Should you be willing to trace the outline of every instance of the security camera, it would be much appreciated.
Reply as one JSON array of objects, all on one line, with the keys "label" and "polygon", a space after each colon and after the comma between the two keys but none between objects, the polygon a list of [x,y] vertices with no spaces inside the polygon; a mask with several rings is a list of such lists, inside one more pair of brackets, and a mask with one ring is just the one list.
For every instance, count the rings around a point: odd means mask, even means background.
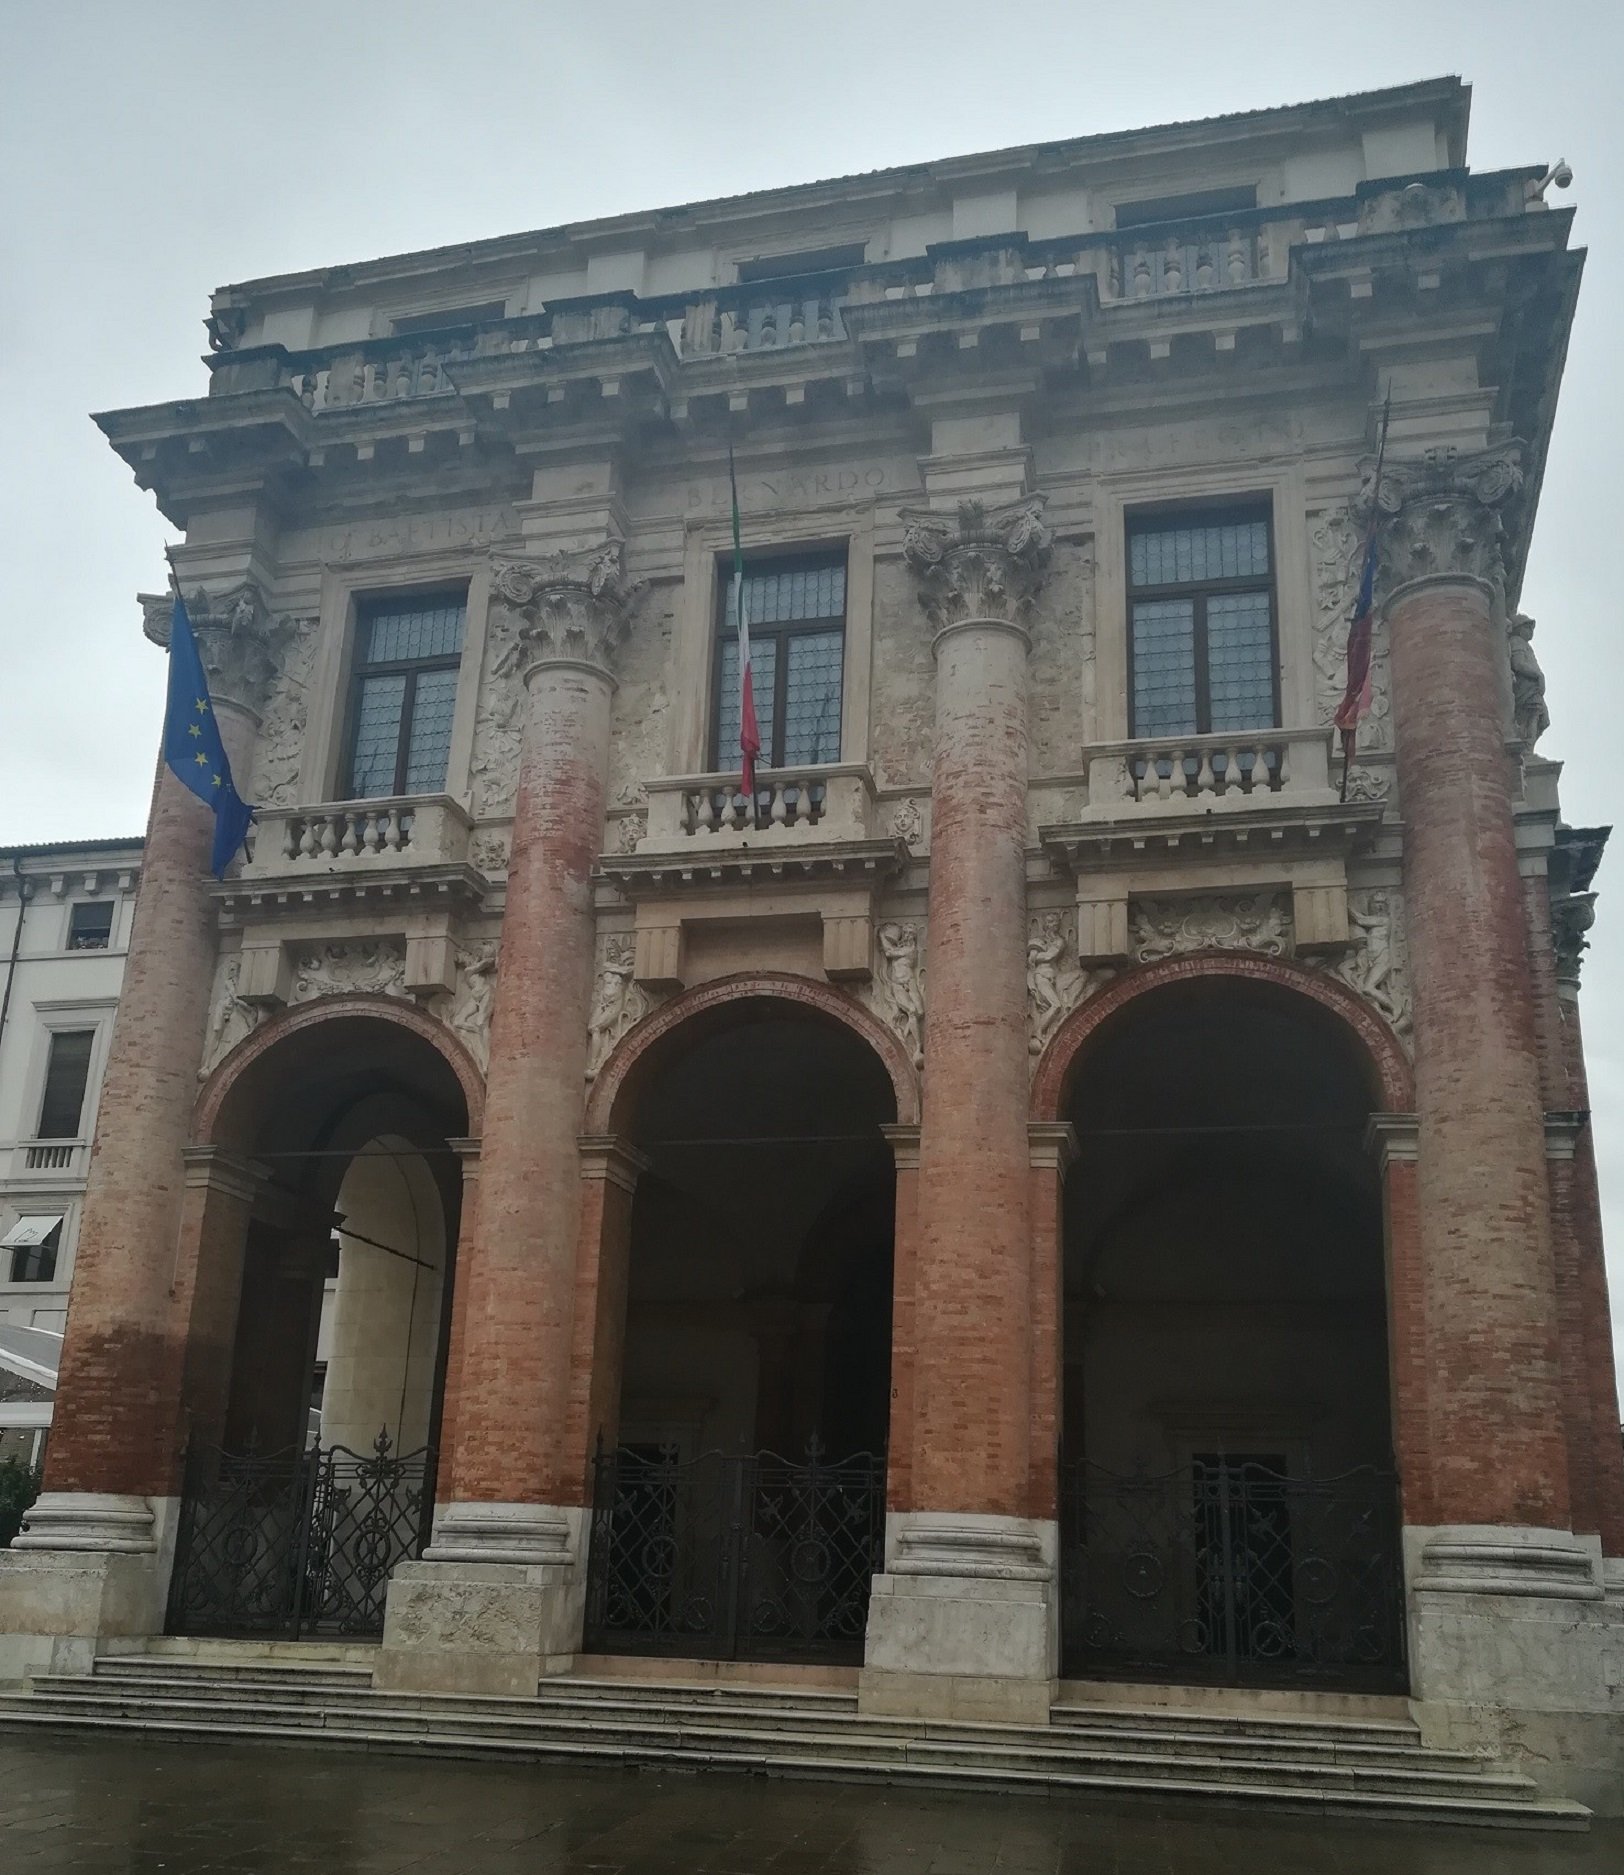
[{"label": "security camera", "polygon": [[1573,183],[1573,170],[1565,159],[1558,159],[1537,182],[1530,187],[1530,199],[1543,200],[1548,189],[1553,185],[1560,190],[1567,190]]}]

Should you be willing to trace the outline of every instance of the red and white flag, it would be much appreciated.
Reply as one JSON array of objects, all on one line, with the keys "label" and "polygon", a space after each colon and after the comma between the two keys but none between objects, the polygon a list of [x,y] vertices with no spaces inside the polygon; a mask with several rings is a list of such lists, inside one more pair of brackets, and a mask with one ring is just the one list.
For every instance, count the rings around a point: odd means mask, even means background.
[{"label": "red and white flag", "polygon": [[729,445],[729,460],[734,558],[735,617],[739,668],[739,741],[741,761],[741,791],[753,806],[755,793],[755,768],[761,746],[753,689],[753,676],[745,588],[745,576],[742,549],[740,512],[732,449]]}]

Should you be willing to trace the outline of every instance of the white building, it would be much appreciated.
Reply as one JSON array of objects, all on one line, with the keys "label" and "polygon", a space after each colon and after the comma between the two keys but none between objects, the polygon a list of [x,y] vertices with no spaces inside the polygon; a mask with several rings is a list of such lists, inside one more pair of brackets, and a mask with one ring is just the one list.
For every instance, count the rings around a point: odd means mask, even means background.
[{"label": "white building", "polygon": [[54,1376],[73,1268],[77,1231],[103,1068],[126,957],[143,841],[133,837],[0,848],[0,1454],[37,1458],[52,1411],[45,1375]]}]

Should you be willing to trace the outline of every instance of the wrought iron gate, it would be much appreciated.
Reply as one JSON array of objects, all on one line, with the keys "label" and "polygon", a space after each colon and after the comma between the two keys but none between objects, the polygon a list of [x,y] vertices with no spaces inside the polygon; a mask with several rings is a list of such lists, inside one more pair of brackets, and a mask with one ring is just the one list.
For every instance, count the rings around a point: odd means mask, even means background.
[{"label": "wrought iron gate", "polygon": [[427,1534],[434,1457],[428,1448],[396,1458],[383,1432],[367,1456],[339,1447],[265,1457],[196,1450],[188,1457],[168,1611],[170,1633],[293,1638],[309,1634],[364,1636],[382,1633],[387,1582],[396,1563],[419,1555]]},{"label": "wrought iron gate", "polygon": [[791,1461],[766,1451],[742,1456],[711,1452],[685,1462],[670,1448],[652,1454],[626,1449],[597,1455],[589,1553],[585,1644],[587,1651],[800,1661],[857,1662],[862,1656],[871,1580],[883,1565],[884,1460],[865,1453],[829,1464],[814,1447],[804,1462]]},{"label": "wrought iron gate", "polygon": [[1403,1690],[1405,1674],[1396,1478],[1367,1468],[1328,1479],[1288,1478],[1283,1462],[1214,1455],[1167,1474],[1123,1476],[1086,1464],[1067,1471],[1063,1505],[1062,1552],[1063,1673],[1077,1677],[1117,1677],[1264,1685],[1319,1684],[1355,1690]]}]

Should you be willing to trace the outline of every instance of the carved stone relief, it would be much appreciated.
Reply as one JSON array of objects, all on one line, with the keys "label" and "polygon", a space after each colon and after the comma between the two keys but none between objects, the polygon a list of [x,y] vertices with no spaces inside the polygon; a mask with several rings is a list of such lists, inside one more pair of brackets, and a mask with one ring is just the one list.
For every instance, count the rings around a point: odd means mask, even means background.
[{"label": "carved stone relief", "polygon": [[911,852],[922,844],[924,836],[923,814],[918,802],[911,797],[897,803],[891,816],[890,829],[892,836],[907,846]]},{"label": "carved stone relief", "polygon": [[890,921],[880,924],[875,933],[878,961],[871,981],[860,994],[877,1015],[900,1037],[916,1067],[923,1067],[923,1028],[925,1000],[923,941],[920,926],[914,922]]},{"label": "carved stone relief", "polygon": [[647,812],[642,808],[621,816],[616,837],[617,851],[622,855],[630,855],[636,852],[638,845],[647,832]]},{"label": "carved stone relief", "polygon": [[1290,949],[1289,904],[1282,896],[1267,892],[1248,895],[1226,895],[1203,899],[1135,900],[1130,909],[1130,948],[1138,962],[1150,962],[1177,954],[1213,949],[1248,950],[1279,958]]},{"label": "carved stone relief", "polygon": [[595,1079],[620,1038],[656,1004],[656,998],[633,978],[635,945],[632,937],[607,936],[600,942],[592,1006],[588,1020],[589,1044],[586,1077],[588,1081]]},{"label": "carved stone relief", "polygon": [[316,619],[291,619],[292,634],[286,648],[282,669],[271,689],[256,742],[249,799],[257,806],[273,808],[295,805],[308,719],[308,686],[316,645]]},{"label": "carved stone relief", "polygon": [[511,841],[509,830],[498,828],[484,828],[474,834],[470,843],[469,854],[471,863],[480,870],[488,874],[504,872],[508,865]]},{"label": "carved stone relief", "polygon": [[1576,992],[1579,987],[1583,956],[1590,943],[1588,934],[1594,925],[1596,896],[1593,891],[1552,897],[1551,906],[1553,941],[1556,960],[1556,972],[1559,982]]},{"label": "carved stone relief", "polygon": [[237,993],[240,976],[240,956],[233,955],[220,957],[216,968],[204,1054],[198,1073],[199,1080],[205,1079],[233,1048],[257,1027],[265,1012],[260,1008],[241,999]]},{"label": "carved stone relief", "polygon": [[1526,614],[1516,613],[1507,621],[1508,650],[1513,696],[1513,726],[1526,751],[1532,752],[1551,722],[1546,700],[1546,679],[1531,642],[1536,622]]},{"label": "carved stone relief", "polygon": [[1349,892],[1349,923],[1355,940],[1348,950],[1325,964],[1326,969],[1373,1006],[1400,1036],[1408,1039],[1412,1025],[1411,991],[1400,894],[1390,889],[1364,889]]},{"label": "carved stone relief", "polygon": [[356,940],[301,947],[294,957],[291,1003],[299,1004],[330,995],[368,993],[405,996],[405,945],[396,939]]},{"label": "carved stone relief", "polygon": [[1018,622],[1030,606],[1046,574],[1053,538],[1042,517],[1046,496],[1036,495],[990,510],[980,501],[961,501],[955,516],[934,510],[903,509],[905,559],[917,577],[920,604],[937,632],[971,618]]},{"label": "carved stone relief", "polygon": [[491,939],[455,945],[456,983],[448,998],[442,999],[444,1021],[468,1046],[482,1073],[489,1069],[489,1031],[498,965],[498,942]]},{"label": "carved stone relief", "polygon": [[1077,959],[1073,913],[1050,911],[1030,921],[1027,949],[1027,979],[1029,1050],[1034,1057],[1039,1054],[1071,1011],[1111,980],[1117,972],[1110,966],[1086,970]]},{"label": "carved stone relief", "polygon": [[510,814],[515,799],[527,700],[516,666],[518,616],[508,609],[492,607],[483,670],[477,698],[470,764],[471,804],[476,818]]},{"label": "carved stone relief", "polygon": [[[1316,612],[1312,657],[1315,673],[1316,721],[1329,727],[1341,702],[1347,683],[1347,643],[1361,570],[1364,534],[1345,509],[1326,510],[1313,518],[1310,534],[1315,578]],[[1386,626],[1379,620],[1373,633],[1371,665],[1371,708],[1359,727],[1358,747],[1387,751],[1392,747],[1390,668]]]}]

